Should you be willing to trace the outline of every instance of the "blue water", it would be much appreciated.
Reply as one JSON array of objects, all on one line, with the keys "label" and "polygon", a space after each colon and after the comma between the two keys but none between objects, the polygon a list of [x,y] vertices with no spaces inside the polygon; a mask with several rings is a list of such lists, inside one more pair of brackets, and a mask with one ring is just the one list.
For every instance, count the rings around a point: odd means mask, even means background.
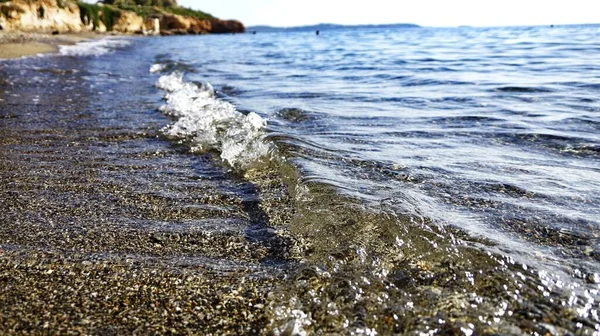
[{"label": "blue water", "polygon": [[[268,128],[276,142],[287,143],[293,161],[302,169],[306,180],[324,182],[370,202],[383,202],[403,212],[434,219],[438,224],[458,226],[475,234],[507,243],[516,240],[535,244],[533,250],[549,248],[559,257],[587,258],[597,252],[600,223],[600,137],[598,133],[600,122],[600,62],[600,27],[529,27],[525,28],[395,29],[360,29],[323,32],[319,37],[310,32],[280,33],[234,36],[183,37],[157,43],[187,47],[170,49],[170,56],[191,66],[197,72],[188,74],[189,79],[210,81],[226,100],[233,102],[241,110],[253,111],[268,119]],[[581,242],[576,246],[562,243],[558,235]],[[290,108],[302,117],[285,117]]]},{"label": "blue water", "polygon": [[[235,105],[241,113],[255,112],[267,120],[265,141],[274,144],[278,153],[297,168],[302,184],[316,183],[333,187],[339,193],[375,209],[440,229],[457,228],[475,239],[487,241],[484,251],[535,269],[525,286],[539,292],[538,297],[549,297],[548,305],[569,305],[586,302],[579,314],[596,320],[600,263],[600,57],[600,26],[557,27],[418,29],[355,29],[315,32],[282,32],[235,36],[180,37],[155,42],[170,52],[161,56],[190,66],[185,77],[191,81],[208,81],[216,88],[218,97]],[[316,227],[305,221],[314,238],[335,225],[326,223]],[[580,300],[561,300],[564,288],[579,289]],[[341,231],[324,238],[324,244],[335,244],[345,235]],[[495,270],[519,278],[522,273],[501,267]],[[464,274],[483,274],[487,271],[476,267]],[[363,236],[358,241],[370,241],[372,251],[378,243]],[[417,254],[428,255],[427,247],[417,247]],[[411,237],[395,236],[400,246]],[[373,224],[373,233],[385,225]],[[503,303],[492,303],[502,311]],[[444,248],[432,242],[434,250]],[[505,292],[518,301],[520,296]],[[443,239],[455,240],[451,233]]]}]

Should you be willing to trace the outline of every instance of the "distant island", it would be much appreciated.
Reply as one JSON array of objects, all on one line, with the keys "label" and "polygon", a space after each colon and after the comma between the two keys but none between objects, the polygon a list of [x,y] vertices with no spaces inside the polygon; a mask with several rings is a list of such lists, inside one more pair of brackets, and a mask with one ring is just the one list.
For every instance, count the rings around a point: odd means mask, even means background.
[{"label": "distant island", "polygon": [[349,29],[389,28],[421,28],[421,26],[414,24],[402,23],[397,24],[392,24],[370,25],[351,25],[329,24],[322,24],[305,26],[289,27],[277,27],[261,25],[257,26],[251,26],[246,28],[248,32],[280,32],[284,31],[291,32],[318,31]]}]

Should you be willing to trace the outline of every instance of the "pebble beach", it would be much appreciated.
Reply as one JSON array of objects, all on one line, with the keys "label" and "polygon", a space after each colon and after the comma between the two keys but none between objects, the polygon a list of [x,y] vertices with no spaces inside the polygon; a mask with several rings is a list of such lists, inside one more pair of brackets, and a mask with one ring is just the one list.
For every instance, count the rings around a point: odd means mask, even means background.
[{"label": "pebble beach", "polygon": [[[240,179],[228,176],[227,170],[214,164],[210,156],[190,157],[179,149],[157,140],[156,126],[165,121],[160,117],[151,117],[145,123],[130,129],[123,128],[134,116],[121,112],[134,108],[130,105],[103,106],[104,117],[83,112],[81,103],[91,108],[94,93],[89,90],[80,70],[67,69],[81,63],[50,62],[40,57],[33,68],[6,65],[0,69],[0,220],[0,330],[3,334],[24,334],[71,333],[112,335],[133,334],[257,334],[268,322],[263,311],[267,295],[284,269],[278,266],[290,244],[265,226],[265,215],[256,202],[256,189]],[[124,95],[149,95],[138,91],[133,83],[122,87]],[[46,36],[19,35],[25,45]],[[137,108],[138,117],[151,111]],[[206,234],[206,226],[218,229]]]},{"label": "pebble beach", "polygon": [[317,36],[313,30],[256,34],[154,37],[108,37],[72,43],[55,36],[11,35],[10,43],[39,43],[58,48],[58,52],[0,60],[0,334],[57,334],[310,335],[315,334],[400,335],[596,335],[600,330],[598,315],[600,289],[598,205],[598,68],[593,62],[598,27],[414,28],[386,26],[324,30]]}]

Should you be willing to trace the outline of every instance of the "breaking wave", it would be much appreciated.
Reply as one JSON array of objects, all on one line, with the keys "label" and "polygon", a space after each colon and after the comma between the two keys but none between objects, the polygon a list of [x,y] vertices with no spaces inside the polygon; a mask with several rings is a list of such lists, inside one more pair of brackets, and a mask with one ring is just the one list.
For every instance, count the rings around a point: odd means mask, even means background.
[{"label": "breaking wave", "polygon": [[156,63],[158,64],[153,64],[150,68],[150,73],[157,73],[162,71],[166,69],[167,66],[164,64]]},{"label": "breaking wave", "polygon": [[[163,113],[176,117],[177,121],[161,130],[167,137],[188,144],[193,152],[200,152],[214,150],[218,151],[222,160],[226,161],[230,165],[237,168],[243,168],[268,155],[271,149],[271,145],[263,140],[266,121],[256,113],[252,112],[244,114],[236,110],[234,105],[216,98],[214,90],[209,83],[198,84],[185,81],[183,73],[177,71],[168,75],[164,75],[157,80],[156,86],[166,92],[165,98],[166,102],[160,109]],[[151,71],[157,72],[162,67],[156,64],[151,67]]]},{"label": "breaking wave", "polygon": [[59,51],[61,55],[70,56],[98,56],[129,45],[130,41],[124,39],[118,38],[111,38],[107,37],[102,39],[86,41],[78,43],[74,45],[65,45],[59,47]]}]

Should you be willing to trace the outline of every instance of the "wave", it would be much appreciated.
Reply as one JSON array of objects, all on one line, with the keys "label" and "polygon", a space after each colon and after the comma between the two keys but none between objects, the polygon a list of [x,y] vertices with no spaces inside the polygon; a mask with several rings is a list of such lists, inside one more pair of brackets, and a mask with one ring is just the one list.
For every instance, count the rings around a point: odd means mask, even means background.
[{"label": "wave", "polygon": [[[157,87],[167,92],[165,96],[166,103],[159,109],[164,113],[178,118],[174,123],[164,128],[162,132],[168,137],[189,145],[192,152],[201,152],[214,150],[220,153],[221,159],[236,168],[245,168],[271,153],[271,144],[263,140],[266,120],[253,112],[245,114],[238,111],[234,105],[215,97],[215,91],[210,83],[199,83],[185,82],[183,72],[176,71],[168,75],[161,76],[156,83]],[[154,64],[150,70],[160,71],[161,66]]]},{"label": "wave", "polygon": [[153,64],[150,68],[150,73],[156,73],[164,71],[167,67],[165,64],[156,63],[158,64]]},{"label": "wave", "polygon": [[[261,200],[258,205],[268,219],[268,227],[251,228],[247,233],[248,240],[269,239],[274,231],[288,239],[285,244],[272,246],[291,267],[289,275],[270,295],[264,308],[270,319],[269,328],[276,335],[292,331],[298,334],[318,333],[320,326],[327,325],[334,330],[350,330],[349,334],[363,334],[392,328],[403,332],[403,325],[422,325],[425,317],[438,324],[440,317],[437,311],[449,311],[448,302],[453,302],[450,312],[473,323],[467,331],[472,332],[497,320],[495,327],[514,328],[533,311],[542,316],[574,310],[580,319],[596,312],[584,302],[587,288],[567,273],[570,269],[556,265],[549,249],[531,250],[526,243],[481,226],[459,213],[428,209],[434,201],[410,188],[391,189],[386,198],[366,203],[343,190],[353,186],[310,176],[310,170],[298,166],[301,156],[319,160],[327,149],[325,144],[314,143],[284,132],[266,134],[266,121],[253,112],[243,113],[233,105],[218,98],[210,84],[186,81],[181,71],[162,75],[155,85],[166,92],[162,112],[175,118],[175,122],[163,129],[164,135],[190,146],[192,150],[217,150],[224,161],[235,167],[244,167],[275,151],[290,160],[270,160],[268,165],[246,170],[242,176],[260,192]],[[352,163],[367,169],[344,171],[350,176],[360,176],[363,171],[381,172],[381,180],[394,187],[392,180],[411,181],[413,174],[409,168],[366,161]],[[287,122],[295,128],[311,123],[314,112],[297,108],[284,108],[275,113],[275,121]],[[513,184],[488,185],[492,191],[497,189],[522,197],[527,191]],[[465,222],[466,230],[444,224],[450,216]],[[597,274],[585,269],[580,277],[592,277],[590,287],[596,283]],[[568,304],[555,301],[561,291],[571,299]],[[485,117],[473,116],[471,121],[494,121]],[[374,173],[366,175],[368,182],[379,177]],[[239,151],[230,151],[230,143],[237,143]],[[569,326],[570,320],[561,320],[555,323]],[[590,320],[588,328],[595,328],[595,320]],[[376,320],[375,316],[389,316]]]},{"label": "wave", "polygon": [[108,37],[100,39],[81,42],[74,45],[67,45],[59,47],[59,51],[61,55],[70,56],[97,56],[108,53],[118,48],[121,48],[129,45],[130,41],[120,38],[113,38]]}]

